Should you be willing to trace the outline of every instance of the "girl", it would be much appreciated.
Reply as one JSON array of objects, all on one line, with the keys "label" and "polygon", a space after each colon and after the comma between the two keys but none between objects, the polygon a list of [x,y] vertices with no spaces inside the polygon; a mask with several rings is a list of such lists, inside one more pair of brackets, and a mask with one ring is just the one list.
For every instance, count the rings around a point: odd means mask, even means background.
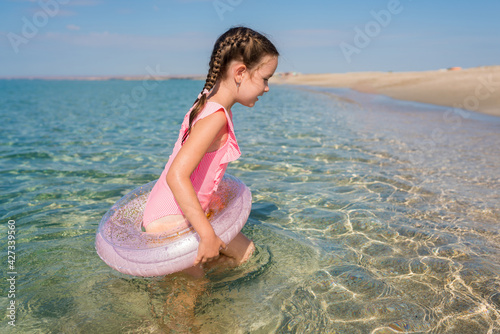
[{"label": "girl", "polygon": [[210,61],[208,74],[202,91],[185,117],[176,144],[163,172],[149,195],[143,218],[143,226],[147,232],[156,232],[173,231],[185,228],[190,224],[200,236],[200,242],[194,267],[218,259],[220,253],[230,258],[237,265],[246,261],[255,250],[253,242],[240,233],[227,245],[216,235],[205,214],[211,196],[216,189],[224,174],[228,162],[235,160],[241,155],[234,132],[231,108],[236,102],[252,108],[260,96],[269,90],[268,81],[277,68],[279,53],[275,47],[265,36],[246,27],[234,27],[223,34],[216,40]]}]

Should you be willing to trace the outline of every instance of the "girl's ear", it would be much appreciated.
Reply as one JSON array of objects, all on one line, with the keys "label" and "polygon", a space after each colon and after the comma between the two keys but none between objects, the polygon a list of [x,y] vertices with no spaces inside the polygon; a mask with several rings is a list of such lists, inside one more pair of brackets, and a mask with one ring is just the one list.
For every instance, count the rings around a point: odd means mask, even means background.
[{"label": "girl's ear", "polygon": [[233,71],[234,75],[235,83],[241,83],[243,78],[246,74],[248,71],[247,72],[247,68],[243,63],[239,63],[234,67]]}]

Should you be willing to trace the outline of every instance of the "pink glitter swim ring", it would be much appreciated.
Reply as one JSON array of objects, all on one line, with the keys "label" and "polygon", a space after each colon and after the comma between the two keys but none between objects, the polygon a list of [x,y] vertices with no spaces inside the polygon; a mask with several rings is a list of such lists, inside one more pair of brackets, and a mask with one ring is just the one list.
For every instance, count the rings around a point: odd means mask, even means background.
[{"label": "pink glitter swim ring", "polygon": [[[196,257],[199,243],[199,236],[191,226],[174,233],[146,233],[141,230],[143,212],[148,196],[156,181],[153,181],[132,191],[120,199],[103,217],[98,227],[95,246],[98,254],[104,262],[114,269],[124,274],[147,277],[166,275],[186,269],[192,266]],[[245,184],[235,177],[225,174],[212,198],[207,211],[207,216],[216,234],[227,244],[239,233],[247,220],[251,209],[251,192]]]}]

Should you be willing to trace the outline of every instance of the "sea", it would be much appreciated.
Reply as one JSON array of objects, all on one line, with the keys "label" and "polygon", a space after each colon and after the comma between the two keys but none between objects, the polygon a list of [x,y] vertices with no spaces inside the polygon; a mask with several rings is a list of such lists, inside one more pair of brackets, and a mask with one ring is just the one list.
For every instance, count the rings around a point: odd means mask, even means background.
[{"label": "sea", "polygon": [[0,333],[399,333],[500,334],[500,118],[454,108],[394,100],[380,95],[364,94],[345,89],[275,85],[251,108],[235,105],[231,111],[242,156],[230,164],[226,172],[242,180],[250,188],[253,198],[251,213],[243,231],[256,245],[257,250],[249,262],[235,269],[211,269],[200,281],[179,275],[149,278],[127,276],[108,267],[95,252],[95,232],[102,217],[115,202],[132,190],[158,178],[170,154],[184,116],[203,87],[203,82],[194,80],[141,81],[109,80],[105,81],[25,80],[0,80],[0,218],[0,248],[2,253],[0,291]]}]

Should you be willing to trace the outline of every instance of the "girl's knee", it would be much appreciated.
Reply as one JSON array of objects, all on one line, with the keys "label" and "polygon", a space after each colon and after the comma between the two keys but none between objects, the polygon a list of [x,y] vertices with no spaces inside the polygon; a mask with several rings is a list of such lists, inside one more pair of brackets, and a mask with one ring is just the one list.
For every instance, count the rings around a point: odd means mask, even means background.
[{"label": "girl's knee", "polygon": [[185,269],[181,272],[193,278],[198,279],[202,278],[205,274],[204,270],[202,266],[192,266],[192,267]]},{"label": "girl's knee", "polygon": [[248,261],[255,251],[255,246],[253,242],[254,241],[250,241],[250,242],[247,248],[245,253],[242,258],[240,262],[240,264],[244,263]]},{"label": "girl's knee", "polygon": [[235,259],[238,265],[243,263],[247,261],[251,256],[255,250],[255,246],[253,242],[240,232],[228,245],[227,249],[221,253],[224,254]]}]

